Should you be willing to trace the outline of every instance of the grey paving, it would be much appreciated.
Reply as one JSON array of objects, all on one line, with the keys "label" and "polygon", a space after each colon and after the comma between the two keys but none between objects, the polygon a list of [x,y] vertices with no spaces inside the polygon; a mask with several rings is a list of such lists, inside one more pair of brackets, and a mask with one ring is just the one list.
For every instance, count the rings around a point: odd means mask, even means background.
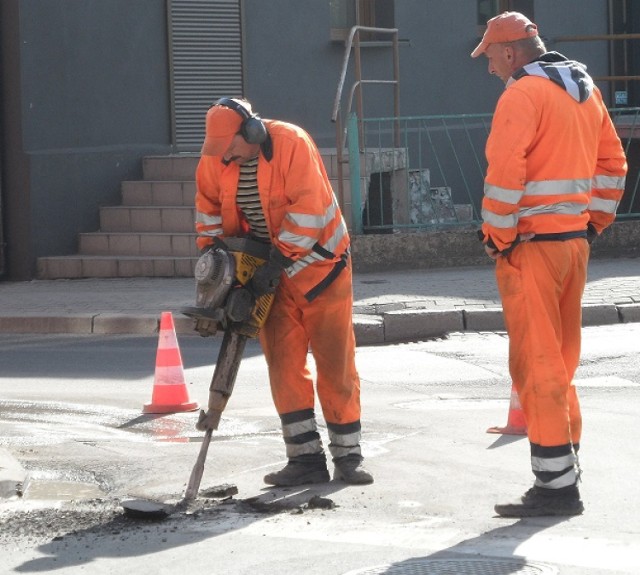
[{"label": "grey paving", "polygon": [[[180,308],[194,304],[195,281],[188,278],[128,278],[122,279],[38,280],[26,282],[0,282],[0,333],[152,333],[156,331],[161,311],[172,311],[178,333],[192,332],[192,321],[180,314]],[[447,332],[464,330],[491,331],[504,329],[492,265],[481,267],[399,271],[354,274],[354,318],[358,344],[382,343],[437,336]],[[585,325],[591,325],[640,320],[640,259],[611,259],[607,260],[592,260],[583,302]]]},{"label": "grey paving", "polygon": [[[180,314],[181,307],[193,305],[195,297],[195,281],[188,278],[126,278],[115,279],[36,280],[27,282],[0,282],[0,333],[144,334],[157,332],[160,314],[164,311],[173,312],[177,333],[192,333],[192,321]],[[494,331],[504,329],[499,297],[495,283],[493,265],[477,267],[358,273],[354,277],[354,321],[358,345],[379,344],[433,337],[454,331]],[[593,259],[590,264],[588,280],[583,300],[584,325],[595,325],[640,321],[640,258],[627,259]]]}]

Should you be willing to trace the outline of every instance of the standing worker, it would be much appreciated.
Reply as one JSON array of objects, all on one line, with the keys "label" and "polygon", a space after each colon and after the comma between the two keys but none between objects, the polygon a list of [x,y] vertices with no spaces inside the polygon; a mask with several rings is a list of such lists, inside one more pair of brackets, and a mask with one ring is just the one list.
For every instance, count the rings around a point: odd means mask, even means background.
[{"label": "standing worker", "polygon": [[248,286],[254,297],[276,292],[269,316],[259,335],[268,366],[272,396],[281,421],[288,463],[282,470],[265,475],[264,481],[270,485],[289,486],[330,481],[329,472],[314,413],[315,391],[307,360],[309,347],[315,361],[317,374],[317,394],[327,426],[335,478],[350,484],[367,484],[373,481],[372,475],[363,468],[360,443],[361,431],[360,381],[355,364],[355,339],[352,321],[353,292],[349,234],[326,173],[320,153],[310,136],[300,127],[280,121],[259,119],[246,100],[222,98],[207,112],[205,140],[196,173],[197,244],[201,251],[209,249],[216,238],[245,237],[271,245],[269,260],[257,269]]},{"label": "standing worker", "polygon": [[591,241],[614,221],[616,210],[623,193],[627,166],[622,146],[599,91],[583,65],[556,52],[547,52],[536,25],[518,12],[505,12],[489,20],[481,42],[470,55],[474,58],[484,54],[488,59],[488,73],[497,75],[507,85],[496,106],[486,149],[488,163],[482,206],[482,239],[487,253],[496,263],[496,274],[509,340],[509,369],[521,403],[528,429],[534,485],[514,503],[495,505],[496,514],[509,517],[582,514],[584,508],[579,491],[580,469],[577,456],[582,428],[580,408],[573,377],[579,363],[581,336],[581,300],[585,284]]}]

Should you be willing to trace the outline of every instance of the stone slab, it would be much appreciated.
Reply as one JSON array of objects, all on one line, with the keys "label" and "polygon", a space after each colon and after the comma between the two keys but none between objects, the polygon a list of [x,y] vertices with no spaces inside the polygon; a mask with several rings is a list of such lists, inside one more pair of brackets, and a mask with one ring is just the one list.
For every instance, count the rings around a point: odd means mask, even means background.
[{"label": "stone slab", "polygon": [[402,310],[383,313],[385,342],[404,341],[426,339],[441,336],[451,332],[464,330],[463,312],[459,310]]}]

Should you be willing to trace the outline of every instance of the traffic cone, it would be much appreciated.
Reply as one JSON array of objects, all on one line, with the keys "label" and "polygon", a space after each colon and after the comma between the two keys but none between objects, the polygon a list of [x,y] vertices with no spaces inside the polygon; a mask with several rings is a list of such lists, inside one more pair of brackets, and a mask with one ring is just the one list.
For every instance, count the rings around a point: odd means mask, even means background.
[{"label": "traffic cone", "polygon": [[197,410],[199,405],[195,402],[190,402],[184,376],[183,366],[171,312],[162,312],[160,324],[158,347],[157,351],[154,384],[151,402],[144,405],[143,413],[170,413]]},{"label": "traffic cone", "polygon": [[514,435],[527,435],[527,427],[524,415],[515,386],[512,384],[507,426],[503,427],[492,427],[487,430],[487,433],[496,433]]}]

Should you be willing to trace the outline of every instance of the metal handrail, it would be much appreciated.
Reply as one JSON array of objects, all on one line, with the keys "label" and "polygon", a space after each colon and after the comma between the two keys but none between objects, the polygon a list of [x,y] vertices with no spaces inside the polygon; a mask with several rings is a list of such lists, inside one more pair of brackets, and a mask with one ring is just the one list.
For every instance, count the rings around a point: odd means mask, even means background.
[{"label": "metal handrail", "polygon": [[[484,151],[493,113],[387,117],[381,118],[367,117],[362,119],[368,141],[363,143],[358,142],[358,123],[356,115],[352,111],[348,121],[348,140],[351,165],[351,235],[399,230],[434,230],[477,226],[481,221],[481,205],[487,165]],[[625,192],[616,213],[617,220],[640,220],[640,172],[635,152],[640,140],[640,107],[607,108],[629,161]],[[373,173],[367,176],[379,177],[375,195],[361,197],[358,183],[361,166],[360,158],[363,150]],[[449,204],[444,205],[450,212],[439,212],[430,195],[431,188],[449,190]],[[400,124],[403,147],[399,150],[391,150],[389,146],[396,122]],[[392,176],[383,184],[382,171]],[[420,175],[426,172],[426,185]],[[457,207],[465,209],[459,213]]]},{"label": "metal handrail", "polygon": [[[350,91],[347,114],[350,113],[354,95],[356,95],[357,107],[357,115],[360,122],[363,116],[362,92],[361,87],[364,83],[395,84],[394,95],[394,116],[399,118],[399,67],[398,28],[384,28],[360,26],[356,25],[352,27],[345,43],[345,51],[342,68],[334,102],[331,120],[336,124],[336,143],[338,187],[338,198],[340,206],[344,206],[343,164],[345,163],[343,151],[346,139],[346,133],[343,129],[341,118],[341,103],[346,76],[352,48],[355,39],[355,68],[356,80]],[[362,80],[360,45],[360,32],[373,32],[392,35],[392,42],[394,66],[394,80]],[[362,125],[359,121],[359,129],[362,130]],[[364,140],[361,133],[360,141]]]}]

